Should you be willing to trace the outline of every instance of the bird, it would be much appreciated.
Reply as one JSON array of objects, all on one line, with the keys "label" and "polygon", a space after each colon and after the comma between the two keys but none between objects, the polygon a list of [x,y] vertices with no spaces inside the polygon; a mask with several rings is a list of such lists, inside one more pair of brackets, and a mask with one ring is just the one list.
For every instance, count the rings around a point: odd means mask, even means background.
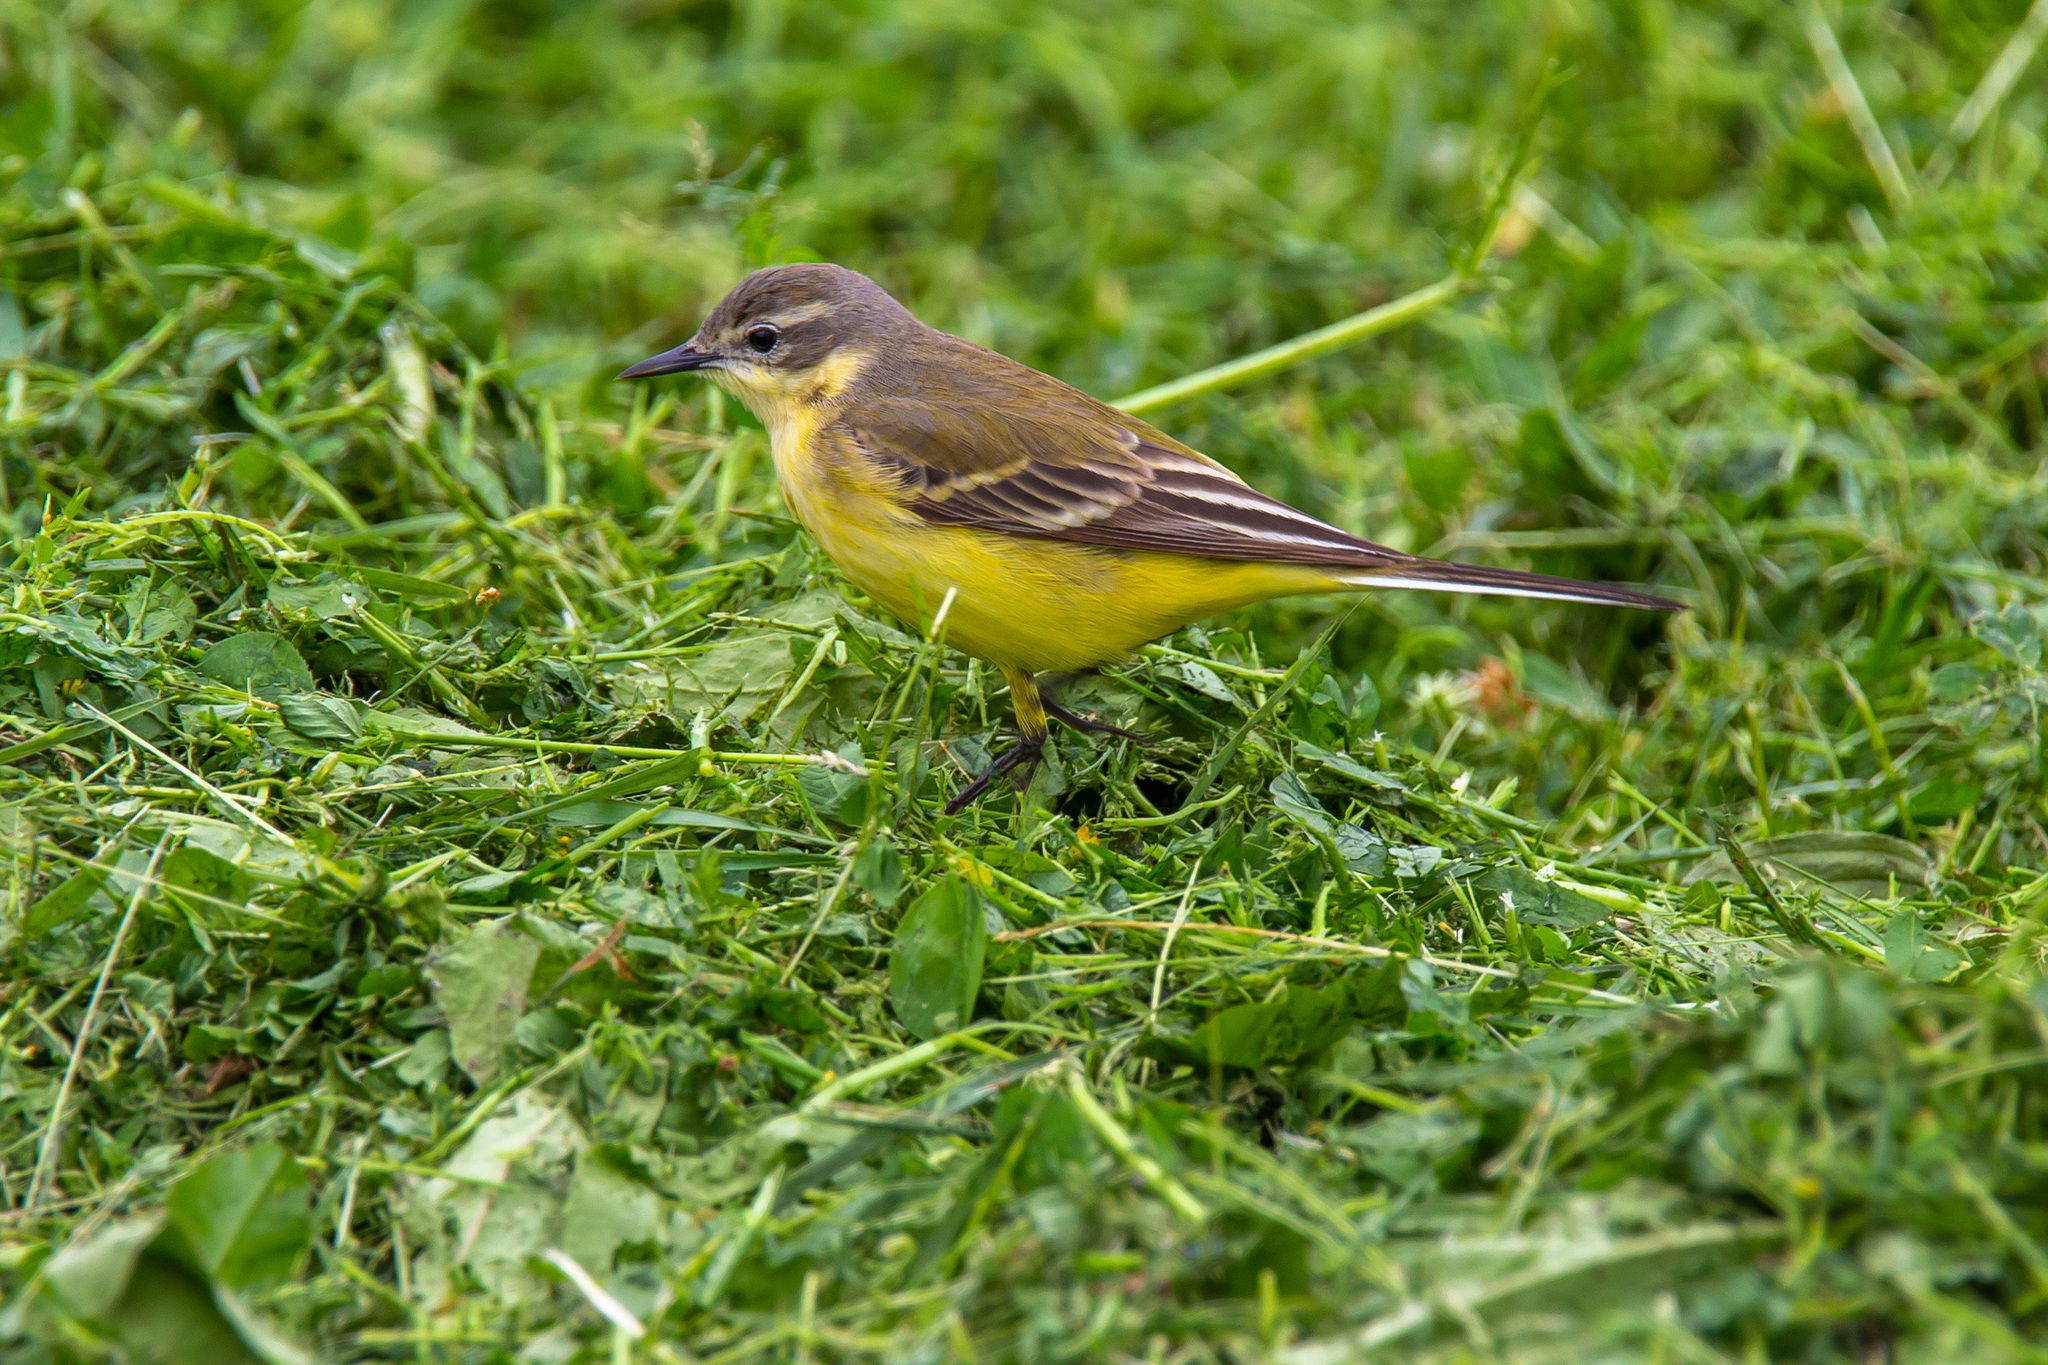
[{"label": "bird", "polygon": [[625,368],[619,380],[699,372],[744,404],[765,426],[782,495],[795,519],[855,586],[912,627],[927,629],[943,606],[943,643],[992,664],[1006,678],[1020,738],[946,803],[955,815],[1008,772],[1027,781],[1046,743],[1049,719],[1079,731],[1142,737],[1069,711],[1045,697],[1039,678],[1092,671],[1206,616],[1288,594],[1399,588],[1502,595],[1665,611],[1681,605],[1639,590],[1417,556],[1353,536],[1252,488],[1224,465],[1120,409],[1001,354],[931,327],[864,274],[819,261],[767,267],[749,274],[715,305],[689,341]]}]

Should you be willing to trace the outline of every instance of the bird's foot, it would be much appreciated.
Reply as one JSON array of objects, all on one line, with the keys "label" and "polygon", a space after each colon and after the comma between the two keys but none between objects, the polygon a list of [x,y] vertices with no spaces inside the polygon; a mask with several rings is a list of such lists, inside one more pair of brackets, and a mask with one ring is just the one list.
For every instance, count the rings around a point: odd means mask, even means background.
[{"label": "bird's foot", "polygon": [[1118,726],[1089,717],[1085,717],[1048,701],[1043,703],[1044,714],[1078,733],[1107,734],[1141,744],[1146,742],[1144,736]]},{"label": "bird's foot", "polygon": [[1045,736],[1041,733],[1036,739],[1027,738],[996,758],[985,770],[946,803],[944,813],[948,815],[956,814],[985,793],[995,779],[1021,766],[1028,774],[1036,765],[1045,745]]}]

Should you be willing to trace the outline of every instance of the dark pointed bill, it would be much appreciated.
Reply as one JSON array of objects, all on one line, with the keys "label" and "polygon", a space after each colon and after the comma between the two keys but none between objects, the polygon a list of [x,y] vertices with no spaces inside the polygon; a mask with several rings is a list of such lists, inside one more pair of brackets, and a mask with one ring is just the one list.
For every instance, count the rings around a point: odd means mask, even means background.
[{"label": "dark pointed bill", "polygon": [[684,344],[634,364],[615,377],[620,380],[633,379],[699,370],[715,362],[715,356]]}]

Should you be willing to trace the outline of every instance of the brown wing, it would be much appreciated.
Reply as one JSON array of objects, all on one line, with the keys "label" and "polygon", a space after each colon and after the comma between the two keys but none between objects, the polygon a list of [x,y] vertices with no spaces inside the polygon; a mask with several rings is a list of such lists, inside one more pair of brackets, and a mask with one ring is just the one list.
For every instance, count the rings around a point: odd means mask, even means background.
[{"label": "brown wing", "polygon": [[[930,523],[1123,549],[1329,567],[1346,582],[1506,594],[1662,608],[1678,605],[1631,590],[1412,556],[1350,535],[1251,488],[1228,469],[1130,416],[1041,373],[943,334],[931,333],[933,351],[878,366],[881,373],[844,411],[836,428],[899,478],[910,509]],[[909,381],[916,374],[944,374],[945,400],[935,400],[931,387]]]},{"label": "brown wing", "polygon": [[883,380],[851,403],[838,428],[901,479],[912,510],[928,521],[1022,536],[1222,558],[1368,568],[1404,565],[1410,557],[1350,535],[1252,489],[1222,466],[1115,408],[998,355],[934,334],[945,351],[917,358],[916,372],[945,372],[948,401],[935,402],[928,390]]}]

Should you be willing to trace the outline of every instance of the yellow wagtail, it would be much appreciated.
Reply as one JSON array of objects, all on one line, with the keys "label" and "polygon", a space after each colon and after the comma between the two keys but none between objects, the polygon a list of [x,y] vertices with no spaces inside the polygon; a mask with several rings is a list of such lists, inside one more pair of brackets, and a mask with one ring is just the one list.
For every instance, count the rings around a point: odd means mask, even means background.
[{"label": "yellow wagtail", "polygon": [[831,264],[795,264],[756,271],[727,294],[688,342],[627,368],[620,379],[702,370],[764,422],[784,498],[796,518],[853,583],[913,625],[952,595],[942,628],[945,642],[993,664],[1007,677],[1022,738],[948,803],[951,814],[979,795],[997,775],[1037,762],[1050,717],[1077,729],[1135,735],[1069,713],[1042,697],[1034,675],[1091,670],[1200,618],[1279,595],[1398,586],[1671,610],[1679,604],[1630,589],[1414,556],[1356,538],[1252,489],[1225,467],[1128,414],[1013,360],[926,326],[867,277]]}]

